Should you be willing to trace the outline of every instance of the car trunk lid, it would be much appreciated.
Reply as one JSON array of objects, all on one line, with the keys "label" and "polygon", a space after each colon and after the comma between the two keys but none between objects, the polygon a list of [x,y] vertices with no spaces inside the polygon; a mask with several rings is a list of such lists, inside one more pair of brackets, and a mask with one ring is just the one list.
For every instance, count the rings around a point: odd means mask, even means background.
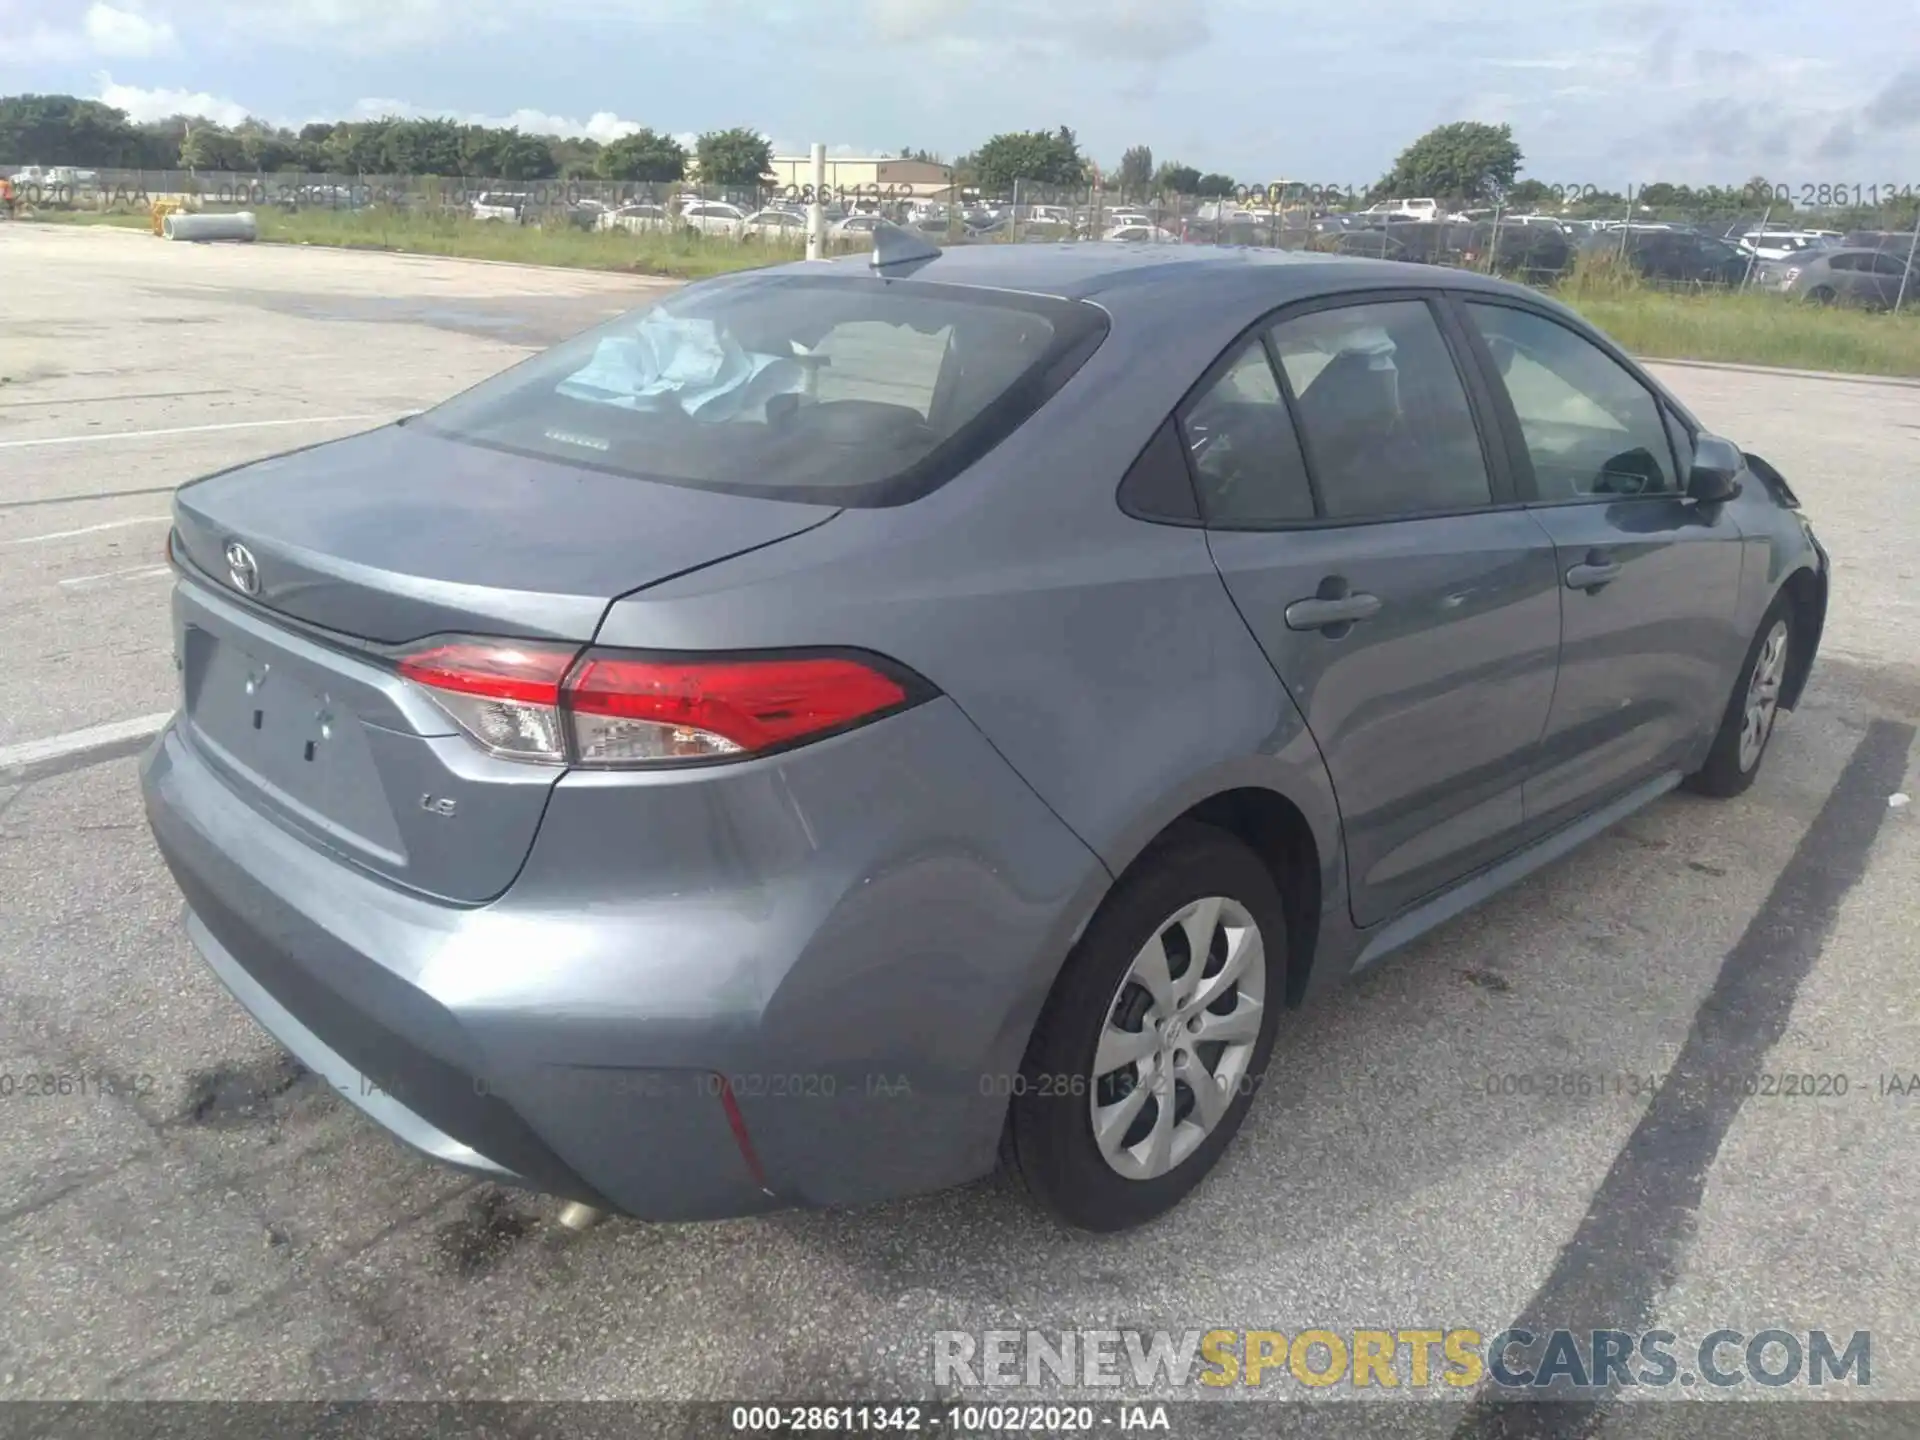
[{"label": "car trunk lid", "polygon": [[357,639],[394,643],[452,631],[586,641],[614,597],[808,529],[838,513],[831,507],[748,497],[654,482],[445,439],[408,426],[389,427],[259,461],[185,485],[176,495],[176,527],[185,559],[220,584],[233,580],[226,547],[244,546],[258,580],[248,598],[271,611]]},{"label": "car trunk lid", "polygon": [[483,902],[503,892],[523,863],[560,767],[495,756],[473,743],[423,689],[398,674],[397,659],[428,635],[472,634],[586,645],[613,598],[814,527],[838,513],[829,507],[728,495],[617,476],[390,428],[256,463],[185,486],[176,497],[175,645],[183,682],[183,728],[200,753],[249,803],[340,858],[406,886],[453,902]]}]

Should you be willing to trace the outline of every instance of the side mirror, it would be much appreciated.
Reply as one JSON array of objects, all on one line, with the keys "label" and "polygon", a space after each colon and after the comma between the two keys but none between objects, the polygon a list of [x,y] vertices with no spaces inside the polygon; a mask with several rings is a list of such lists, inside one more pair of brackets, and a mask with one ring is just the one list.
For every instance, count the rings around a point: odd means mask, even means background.
[{"label": "side mirror", "polygon": [[1696,439],[1693,463],[1689,475],[1687,493],[1689,498],[1701,503],[1720,503],[1733,499],[1741,492],[1740,475],[1745,468],[1744,456],[1737,446],[1722,438],[1703,434]]}]

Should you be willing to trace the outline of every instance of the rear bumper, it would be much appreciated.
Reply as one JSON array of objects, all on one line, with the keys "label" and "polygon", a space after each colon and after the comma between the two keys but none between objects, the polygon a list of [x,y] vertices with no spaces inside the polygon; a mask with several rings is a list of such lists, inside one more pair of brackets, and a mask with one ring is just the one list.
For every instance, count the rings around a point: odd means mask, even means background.
[{"label": "rear bumper", "polygon": [[941,699],[848,735],[759,763],[645,777],[575,773],[559,781],[524,869],[499,901],[469,908],[428,900],[344,864],[244,803],[175,726],[147,754],[142,783],[154,835],[188,902],[188,931],[210,967],[268,1031],[396,1137],[446,1164],[654,1220],[718,1218],[793,1204],[857,1204],[956,1184],[992,1169],[1011,1076],[1058,965],[1108,880],[1094,856],[1033,796],[951,702]]}]

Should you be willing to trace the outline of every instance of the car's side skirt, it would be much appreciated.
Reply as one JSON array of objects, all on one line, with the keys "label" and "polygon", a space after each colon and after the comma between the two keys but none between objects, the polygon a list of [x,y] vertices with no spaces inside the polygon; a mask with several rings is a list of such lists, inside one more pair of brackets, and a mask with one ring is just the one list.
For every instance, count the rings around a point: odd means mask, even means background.
[{"label": "car's side skirt", "polygon": [[1426,900],[1372,932],[1352,968],[1356,973],[1566,854],[1678,786],[1683,776],[1679,770],[1660,774],[1498,862]]}]

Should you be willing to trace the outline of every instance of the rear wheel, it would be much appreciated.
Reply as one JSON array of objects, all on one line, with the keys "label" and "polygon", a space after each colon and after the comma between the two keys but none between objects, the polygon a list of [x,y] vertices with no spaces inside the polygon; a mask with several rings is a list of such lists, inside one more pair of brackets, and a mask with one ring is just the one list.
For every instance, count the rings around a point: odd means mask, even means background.
[{"label": "rear wheel", "polygon": [[1808,299],[1815,304],[1826,305],[1832,305],[1836,298],[1836,293],[1831,287],[1820,286],[1814,288],[1808,292]]},{"label": "rear wheel", "polygon": [[1754,781],[1772,734],[1793,641],[1790,610],[1783,595],[1769,609],[1752,644],[1704,766],[1685,782],[1695,792],[1716,797],[1730,797],[1744,792]]},{"label": "rear wheel", "polygon": [[1265,1072],[1283,989],[1287,940],[1281,896],[1266,868],[1250,850],[1223,832],[1196,824],[1157,844],[1116,886],[1076,947],[1042,1012],[1009,1111],[1010,1158],[1039,1203],[1070,1225],[1113,1232],[1146,1222],[1171,1209],[1209,1172],[1238,1129]]}]

